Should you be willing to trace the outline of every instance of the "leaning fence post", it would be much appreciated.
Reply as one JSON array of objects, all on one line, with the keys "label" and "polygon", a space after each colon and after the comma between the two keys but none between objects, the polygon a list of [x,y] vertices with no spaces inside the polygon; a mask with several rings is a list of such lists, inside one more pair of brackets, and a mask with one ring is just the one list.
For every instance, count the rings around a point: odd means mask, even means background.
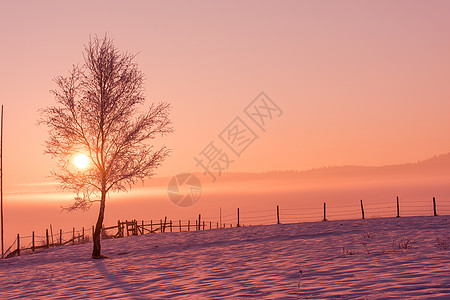
[{"label": "leaning fence post", "polygon": [[327,221],[326,214],[326,202],[324,202],[323,209],[323,221]]},{"label": "leaning fence post", "polygon": [[397,218],[400,217],[399,208],[399,198],[397,195],[397,217],[396,215]]},{"label": "leaning fence post", "polygon": [[48,249],[49,247],[49,236],[48,229],[46,229],[46,245]]},{"label": "leaning fence post", "polygon": [[35,252],[35,233],[33,230],[32,235],[32,251]]},{"label": "leaning fence post", "polygon": [[436,203],[435,197],[433,197],[433,206],[434,216],[437,216]]},{"label": "leaning fence post", "polygon": [[361,210],[362,215],[362,219],[365,219],[364,209],[363,204],[363,200],[360,200]]},{"label": "leaning fence post", "polygon": [[20,256],[20,237],[18,233],[17,236],[17,255]]},{"label": "leaning fence post", "polygon": [[279,209],[279,205],[277,205],[277,224],[280,224]]}]

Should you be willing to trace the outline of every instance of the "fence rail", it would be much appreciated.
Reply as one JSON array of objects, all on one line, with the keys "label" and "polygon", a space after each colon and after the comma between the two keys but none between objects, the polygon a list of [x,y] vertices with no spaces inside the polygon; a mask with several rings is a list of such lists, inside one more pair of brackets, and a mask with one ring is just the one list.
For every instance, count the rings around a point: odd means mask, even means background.
[{"label": "fence rail", "polygon": [[[443,201],[438,205],[435,197],[428,203],[408,203],[400,205],[400,200],[396,196],[396,201],[391,203],[364,203],[362,199],[356,206],[329,206],[324,202],[323,207],[311,208],[281,208],[277,205],[275,210],[241,211],[238,207],[236,213],[224,215],[219,217],[207,218],[209,221],[204,220],[200,213],[196,219],[188,220],[179,220],[175,222],[166,218],[146,221],[128,220],[122,221],[118,220],[116,225],[103,227],[101,233],[101,239],[119,238],[127,236],[149,234],[226,228],[235,226],[236,227],[252,225],[291,223],[310,221],[316,221],[339,220],[353,218],[359,218],[364,219],[368,216],[383,217],[393,216],[391,217],[426,215],[437,216],[438,212],[442,214],[450,214],[450,201]],[[79,244],[91,242],[94,230],[94,226],[87,230],[83,227],[79,230],[73,230],[65,233],[60,228],[59,232],[54,233],[51,225],[50,230],[46,228],[45,235],[35,235],[34,230],[30,236],[22,236],[18,234],[13,244],[3,253],[2,258],[7,258],[44,249],[71,244]]]}]

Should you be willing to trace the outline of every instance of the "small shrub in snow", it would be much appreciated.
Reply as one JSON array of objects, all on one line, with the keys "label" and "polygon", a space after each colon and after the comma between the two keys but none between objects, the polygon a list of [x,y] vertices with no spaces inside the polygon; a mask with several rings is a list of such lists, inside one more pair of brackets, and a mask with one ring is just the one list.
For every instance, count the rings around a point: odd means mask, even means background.
[{"label": "small shrub in snow", "polygon": [[364,234],[364,238],[368,238],[369,239],[374,237],[376,235],[372,232],[368,232]]},{"label": "small shrub in snow", "polygon": [[403,250],[412,250],[414,242],[413,240],[403,238],[401,239],[393,242],[394,246],[396,245],[396,248]]},{"label": "small shrub in snow", "polygon": [[449,236],[444,236],[441,238],[436,238],[436,241],[435,246],[440,249],[443,250],[449,250],[450,248],[450,240]]}]

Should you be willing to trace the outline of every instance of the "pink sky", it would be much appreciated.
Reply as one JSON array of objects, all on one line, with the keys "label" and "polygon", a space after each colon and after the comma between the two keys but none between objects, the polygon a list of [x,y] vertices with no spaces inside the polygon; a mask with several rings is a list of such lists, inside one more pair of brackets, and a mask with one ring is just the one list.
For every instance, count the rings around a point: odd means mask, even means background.
[{"label": "pink sky", "polygon": [[161,141],[173,149],[172,155],[158,172],[158,176],[171,176],[181,172],[201,171],[193,160],[235,117],[244,115],[243,109],[263,90],[283,111],[283,116],[272,121],[265,132],[259,131],[259,138],[231,165],[229,171],[301,170],[330,165],[381,165],[416,161],[450,151],[449,127],[450,30],[450,3],[446,1],[177,1],[166,2],[146,1],[80,1],[73,3],[54,1],[11,1],[2,4],[0,15],[1,54],[0,59],[0,99],[5,108],[4,147],[4,165],[6,201],[9,193],[22,191],[32,184],[43,187],[55,163],[43,154],[47,128],[37,127],[38,109],[54,104],[49,90],[54,88],[53,77],[66,74],[72,65],[82,61],[82,49],[91,34],[108,34],[122,51],[139,52],[136,61],[147,76],[147,103],[164,100],[173,104],[172,115],[175,133]]}]

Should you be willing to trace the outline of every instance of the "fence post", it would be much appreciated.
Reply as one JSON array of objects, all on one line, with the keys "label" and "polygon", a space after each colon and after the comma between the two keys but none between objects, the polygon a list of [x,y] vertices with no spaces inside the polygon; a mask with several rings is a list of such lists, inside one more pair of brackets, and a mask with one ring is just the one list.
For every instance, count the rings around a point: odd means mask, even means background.
[{"label": "fence post", "polygon": [[170,220],[170,232],[174,232],[172,230],[172,220]]},{"label": "fence post", "polygon": [[17,255],[20,256],[20,237],[18,233],[17,236]]},{"label": "fence post", "polygon": [[62,245],[62,229],[60,229],[60,239],[59,244]]},{"label": "fence post", "polygon": [[195,220],[195,230],[199,230],[198,227],[199,229],[198,221],[199,220]]},{"label": "fence post", "polygon": [[86,242],[85,241],[85,230],[83,226],[82,228],[82,243]]},{"label": "fence post", "polygon": [[151,219],[150,222],[150,231],[153,232],[153,224]]},{"label": "fence post", "polygon": [[201,230],[201,214],[199,214],[198,225],[198,229],[196,230]]},{"label": "fence post", "polygon": [[324,202],[323,209],[323,221],[327,221],[326,214],[326,202]]},{"label": "fence post", "polygon": [[188,231],[190,231],[190,220],[188,220]]},{"label": "fence post", "polygon": [[434,216],[437,216],[436,204],[435,197],[433,197],[433,206]]},{"label": "fence post", "polygon": [[162,232],[165,232],[167,221],[167,216],[165,216],[163,229],[164,231]]},{"label": "fence post", "polygon": [[48,229],[46,229],[46,245],[48,249],[49,247],[49,238]]},{"label": "fence post", "polygon": [[182,231],[181,220],[179,220],[179,231],[181,232]]},{"label": "fence post", "polygon": [[210,228],[209,228],[211,231],[212,227],[212,222],[210,220]]},{"label": "fence post", "polygon": [[362,219],[365,219],[364,209],[363,204],[363,200],[360,200],[361,210],[362,215]]},{"label": "fence post", "polygon": [[73,244],[75,244],[75,229],[73,226]]},{"label": "fence post", "polygon": [[144,227],[145,229],[144,224],[144,220],[141,220],[142,231],[141,232],[142,235],[146,233],[145,232]]},{"label": "fence post", "polygon": [[162,219],[160,219],[160,233],[164,232],[161,230],[163,230],[163,226]]},{"label": "fence post", "polygon": [[237,208],[237,227],[240,227],[239,210],[239,208]]},{"label": "fence post", "polygon": [[32,235],[32,251],[35,252],[35,233],[33,230]]},{"label": "fence post", "polygon": [[397,217],[396,215],[397,218],[400,217],[399,208],[399,198],[397,195]]},{"label": "fence post", "polygon": [[277,224],[280,224],[279,209],[279,205],[277,205]]},{"label": "fence post", "polygon": [[217,229],[219,229],[219,222],[217,222]]},{"label": "fence post", "polygon": [[203,230],[205,230],[205,221],[203,221]]}]

